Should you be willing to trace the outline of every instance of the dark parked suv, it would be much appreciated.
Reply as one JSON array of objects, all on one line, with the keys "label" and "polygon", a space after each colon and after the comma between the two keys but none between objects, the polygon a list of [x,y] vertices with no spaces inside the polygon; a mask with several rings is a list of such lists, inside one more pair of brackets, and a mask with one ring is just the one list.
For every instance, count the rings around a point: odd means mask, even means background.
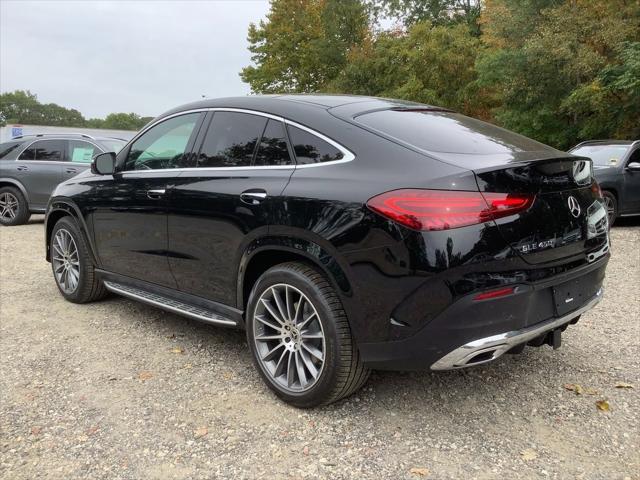
[{"label": "dark parked suv", "polygon": [[0,144],[0,225],[10,226],[26,223],[32,213],[44,213],[50,194],[59,183],[89,168],[91,160],[96,154],[110,151],[118,152],[127,141],[118,138],[96,137],[85,134],[45,134],[18,136],[5,143]]},{"label": "dark parked suv", "polygon": [[110,291],[212,324],[244,328],[256,367],[269,387],[285,401],[302,408],[328,403],[351,394],[364,384],[371,368],[444,370],[482,364],[528,345],[560,345],[561,332],[600,300],[609,251],[607,217],[589,159],[572,156],[502,129],[447,110],[414,103],[364,97],[287,95],[206,100],[174,109],[155,119],[116,155],[97,155],[91,170],[61,184],[50,199],[46,221],[46,249],[60,293],[72,303],[94,301]]},{"label": "dark parked suv", "polygon": [[619,217],[635,216],[640,215],[640,141],[602,140],[593,140],[581,143],[571,149],[568,153],[592,159],[594,167],[594,175],[601,187],[604,202],[608,212],[610,225]]}]

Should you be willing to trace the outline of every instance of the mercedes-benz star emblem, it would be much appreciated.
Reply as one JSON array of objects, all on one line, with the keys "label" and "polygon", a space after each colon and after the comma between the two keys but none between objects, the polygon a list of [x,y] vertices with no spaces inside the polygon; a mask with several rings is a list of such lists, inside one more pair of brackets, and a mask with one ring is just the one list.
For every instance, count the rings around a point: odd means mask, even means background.
[{"label": "mercedes-benz star emblem", "polygon": [[569,196],[568,199],[568,205],[570,212],[575,218],[579,217],[581,210],[580,206],[577,200],[574,196]]}]

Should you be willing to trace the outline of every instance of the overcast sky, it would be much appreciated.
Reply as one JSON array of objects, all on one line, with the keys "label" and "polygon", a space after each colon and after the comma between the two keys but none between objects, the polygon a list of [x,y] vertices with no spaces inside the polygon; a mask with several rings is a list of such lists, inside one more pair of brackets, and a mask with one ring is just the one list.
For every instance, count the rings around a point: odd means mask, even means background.
[{"label": "overcast sky", "polygon": [[250,61],[246,38],[249,22],[256,22],[265,16],[269,9],[268,0],[192,1],[150,0],[144,1],[42,1],[0,0],[0,91],[31,90],[44,103],[54,103],[79,110],[86,118],[103,117],[112,112],[134,112],[144,116],[154,116],[177,105],[199,99],[202,95],[217,97],[249,94],[249,87],[241,81],[238,74]]}]

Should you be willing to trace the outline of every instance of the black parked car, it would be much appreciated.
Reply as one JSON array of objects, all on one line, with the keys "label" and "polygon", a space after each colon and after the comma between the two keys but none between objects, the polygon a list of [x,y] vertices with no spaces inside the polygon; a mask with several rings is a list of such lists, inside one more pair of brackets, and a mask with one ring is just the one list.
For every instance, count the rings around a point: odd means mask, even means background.
[{"label": "black parked car", "polygon": [[306,407],[332,402],[353,393],[364,384],[371,368],[444,370],[482,364],[530,345],[560,345],[560,332],[598,302],[609,253],[607,220],[589,160],[564,153],[505,130],[447,110],[414,103],[364,97],[287,95],[206,100],[180,107],[159,116],[116,155],[97,155],[91,171],[60,184],[49,203],[46,221],[46,250],[59,290],[69,301],[81,303],[101,298],[107,290],[212,324],[244,328],[257,369],[274,393],[295,406]]},{"label": "black parked car", "polygon": [[575,155],[592,158],[594,168],[594,174],[601,187],[611,226],[617,217],[640,215],[640,141],[598,140],[594,140],[581,143],[572,148],[569,152]]},{"label": "black parked car", "polygon": [[95,137],[85,134],[42,134],[18,136],[0,145],[0,225],[11,226],[26,223],[32,213],[44,213],[50,196],[55,187],[61,182],[72,177],[89,168],[92,159],[96,154],[110,151],[118,152],[126,142],[122,139],[105,137]]}]

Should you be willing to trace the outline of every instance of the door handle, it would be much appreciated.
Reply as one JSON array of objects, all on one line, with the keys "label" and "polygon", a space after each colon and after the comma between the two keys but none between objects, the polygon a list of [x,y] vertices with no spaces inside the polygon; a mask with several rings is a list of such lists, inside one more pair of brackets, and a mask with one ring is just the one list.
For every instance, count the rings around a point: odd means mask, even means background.
[{"label": "door handle", "polygon": [[20,171],[28,171],[28,167],[24,165],[21,165],[17,167],[17,170]]},{"label": "door handle", "polygon": [[69,168],[71,167],[65,169],[66,173],[76,173],[79,171],[75,168]]},{"label": "door handle", "polygon": [[147,197],[151,199],[160,199],[165,193],[165,189],[153,189],[147,191]]},{"label": "door handle", "polygon": [[259,189],[253,189],[242,192],[240,195],[241,202],[251,205],[258,205],[267,198],[267,194],[265,190]]}]

